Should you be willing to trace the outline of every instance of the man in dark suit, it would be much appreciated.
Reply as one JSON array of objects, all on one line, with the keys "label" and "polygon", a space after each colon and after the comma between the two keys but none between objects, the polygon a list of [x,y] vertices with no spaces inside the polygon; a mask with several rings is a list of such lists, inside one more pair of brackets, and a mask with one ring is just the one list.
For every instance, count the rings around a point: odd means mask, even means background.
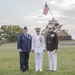
[{"label": "man in dark suit", "polygon": [[49,62],[49,70],[53,71],[54,73],[57,69],[57,54],[58,44],[58,40],[57,33],[53,31],[53,27],[51,26],[49,26],[48,29],[48,31],[46,35],[46,47],[48,52]]},{"label": "man in dark suit", "polygon": [[20,70],[23,72],[27,71],[29,69],[28,64],[29,57],[29,53],[31,49],[31,38],[32,38],[30,34],[27,34],[28,30],[29,29],[25,26],[23,29],[23,33],[18,36],[17,47],[19,51],[20,55]]}]

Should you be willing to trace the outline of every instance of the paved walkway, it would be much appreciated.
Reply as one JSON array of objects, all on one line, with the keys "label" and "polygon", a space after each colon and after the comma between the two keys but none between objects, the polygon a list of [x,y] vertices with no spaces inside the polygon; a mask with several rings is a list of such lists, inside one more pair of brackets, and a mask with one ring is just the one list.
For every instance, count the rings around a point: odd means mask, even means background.
[{"label": "paved walkway", "polygon": [[75,45],[75,41],[59,41],[59,45]]}]

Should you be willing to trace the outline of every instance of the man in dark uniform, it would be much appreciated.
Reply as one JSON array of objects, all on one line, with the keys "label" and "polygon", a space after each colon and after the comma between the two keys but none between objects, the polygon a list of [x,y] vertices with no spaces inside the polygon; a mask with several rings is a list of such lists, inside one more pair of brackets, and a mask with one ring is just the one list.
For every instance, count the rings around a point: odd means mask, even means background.
[{"label": "man in dark uniform", "polygon": [[49,62],[49,70],[53,71],[54,73],[57,69],[57,54],[58,44],[58,40],[57,33],[53,31],[53,27],[51,26],[49,26],[48,29],[48,31],[46,35],[46,47],[48,52]]},{"label": "man in dark uniform", "polygon": [[31,35],[26,33],[29,31],[27,30],[29,29],[25,26],[23,29],[23,33],[18,36],[17,47],[19,51],[20,55],[20,69],[22,72],[27,71],[29,67],[28,67],[29,53],[31,49]]}]

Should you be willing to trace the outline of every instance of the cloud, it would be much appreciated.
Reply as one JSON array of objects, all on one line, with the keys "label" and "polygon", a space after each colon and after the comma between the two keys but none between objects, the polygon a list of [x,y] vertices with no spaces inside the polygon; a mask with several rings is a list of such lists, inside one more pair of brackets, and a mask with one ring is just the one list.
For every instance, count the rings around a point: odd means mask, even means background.
[{"label": "cloud", "polygon": [[49,21],[38,21],[39,24],[45,24]]},{"label": "cloud", "polygon": [[53,4],[63,4],[64,0],[52,0],[48,3]]},{"label": "cloud", "polygon": [[64,21],[62,22],[66,22],[65,23],[70,25],[71,23],[71,25],[74,24],[75,24],[75,16],[74,18],[75,14],[75,5],[73,3],[73,6],[71,5],[65,8],[63,9],[65,10],[63,10],[59,13],[63,16],[59,18]]},{"label": "cloud", "polygon": [[[30,33],[33,29],[34,28],[37,26],[41,27],[43,29],[46,25],[48,22],[48,21],[52,19],[52,17],[50,13],[50,11],[47,16],[43,15],[43,11],[45,2],[44,0],[37,1],[39,0],[36,1],[36,0],[29,1],[29,0],[25,2],[25,1],[18,0],[20,1],[18,2],[15,1],[15,5],[13,7],[11,2],[10,5],[8,1],[6,5],[5,3],[4,6],[1,2],[2,5],[0,6],[2,6],[0,10],[0,24],[11,24],[9,23],[14,24],[18,24],[23,27],[25,25],[27,25],[28,26],[30,30],[29,29]],[[46,0],[48,4],[48,5],[50,8],[55,18],[59,23],[63,24],[63,28],[67,29],[67,31],[68,29],[70,33],[71,32],[72,34],[75,29],[75,16],[74,18],[75,14],[75,0]],[[14,5],[14,1],[12,1],[13,3]],[[34,5],[33,3],[34,1]],[[6,6],[8,7],[5,7]]]},{"label": "cloud", "polygon": [[46,19],[50,17],[50,15],[45,16],[45,14],[44,16],[42,12],[42,14],[36,13],[34,13],[30,15],[24,17],[24,19],[32,20],[37,19],[42,19],[40,20],[45,19]]},{"label": "cloud", "polygon": [[28,20],[32,19],[30,20],[35,19],[38,17],[34,15],[27,15],[29,16],[25,16],[24,19],[30,19]]},{"label": "cloud", "polygon": [[9,22],[9,20],[0,20],[0,23]]}]

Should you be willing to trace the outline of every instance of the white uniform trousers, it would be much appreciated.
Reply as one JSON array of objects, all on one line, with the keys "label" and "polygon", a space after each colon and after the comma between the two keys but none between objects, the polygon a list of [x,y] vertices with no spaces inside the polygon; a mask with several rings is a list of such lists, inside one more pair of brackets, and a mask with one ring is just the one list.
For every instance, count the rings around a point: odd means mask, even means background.
[{"label": "white uniform trousers", "polygon": [[49,70],[53,70],[56,71],[57,69],[57,52],[54,51],[56,50],[52,51],[48,51],[49,63]]},{"label": "white uniform trousers", "polygon": [[35,58],[35,66],[36,70],[42,70],[43,60],[43,52],[39,53],[34,53],[35,55],[34,54]]}]

